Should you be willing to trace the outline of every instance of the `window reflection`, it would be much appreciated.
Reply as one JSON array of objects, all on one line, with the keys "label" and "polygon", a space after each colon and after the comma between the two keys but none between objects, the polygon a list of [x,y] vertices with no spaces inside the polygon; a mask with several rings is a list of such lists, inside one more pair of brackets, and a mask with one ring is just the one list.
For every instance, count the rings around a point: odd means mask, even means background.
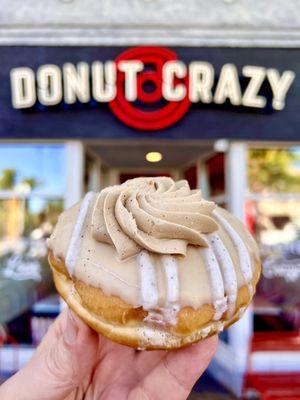
[{"label": "window reflection", "polygon": [[293,147],[288,149],[250,149],[248,156],[248,176],[249,188],[251,192],[263,194],[270,193],[279,193],[283,192],[294,193],[300,193],[300,148]]},{"label": "window reflection", "polygon": [[265,332],[283,332],[287,331],[300,332],[300,298],[299,294],[300,272],[300,149],[294,147],[287,149],[250,149],[248,156],[248,178],[249,194],[245,209],[246,213],[247,225],[259,244],[263,265],[263,275],[258,286],[258,294],[255,298],[255,330]]},{"label": "window reflection", "polygon": [[39,192],[51,194],[63,194],[65,189],[65,145],[53,144],[49,145],[43,144],[0,144],[0,190],[12,190],[20,193]]},{"label": "window reflection", "polygon": [[[20,343],[30,343],[30,339],[36,332],[32,331],[30,322],[32,318],[32,308],[38,299],[42,299],[54,292],[51,274],[47,261],[47,253],[46,240],[51,234],[59,214],[63,211],[66,182],[65,171],[66,162],[65,145],[55,144],[2,144],[0,148],[0,288],[0,322],[5,328],[9,337],[12,337]],[[22,319],[22,323],[17,322]]]}]

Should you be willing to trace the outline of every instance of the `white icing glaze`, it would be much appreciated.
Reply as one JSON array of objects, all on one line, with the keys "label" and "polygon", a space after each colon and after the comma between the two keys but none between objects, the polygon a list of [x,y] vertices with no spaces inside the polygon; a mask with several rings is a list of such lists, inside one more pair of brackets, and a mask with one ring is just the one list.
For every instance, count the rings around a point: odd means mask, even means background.
[{"label": "white icing glaze", "polygon": [[158,307],[154,310],[149,310],[147,317],[145,317],[144,322],[149,323],[154,323],[163,326],[167,324],[176,325],[177,321],[176,317],[178,312],[180,308],[179,303],[179,288],[178,265],[175,257],[167,255],[162,256],[162,264],[164,273],[166,289],[165,307]]},{"label": "white icing glaze", "polygon": [[137,256],[140,278],[140,287],[141,303],[144,309],[146,310],[158,307],[158,299],[159,297],[157,284],[155,267],[152,263],[149,253],[145,250],[142,250]]},{"label": "white icing glaze", "polygon": [[160,309],[164,322],[168,323],[172,325],[176,325],[177,321],[176,317],[178,312],[180,308],[179,303],[179,283],[178,264],[175,256],[165,255],[161,257],[164,274],[166,289],[166,296],[165,307],[161,307]]},{"label": "white icing glaze", "polygon": [[228,251],[217,233],[213,233],[206,236],[206,240],[207,239],[215,255],[222,273],[224,285],[225,293],[227,297],[228,301],[228,316],[232,317],[234,313],[237,294],[237,279],[233,262]]},{"label": "white icing glaze", "polygon": [[179,305],[171,305],[167,307],[161,307],[154,310],[150,310],[148,311],[148,315],[144,318],[144,322],[148,322],[163,326],[168,325],[176,325],[177,323],[177,314],[180,309]]},{"label": "white icing glaze", "polygon": [[206,269],[210,278],[212,298],[213,305],[215,309],[214,321],[219,320],[227,309],[227,300],[224,294],[224,289],[223,278],[220,270],[219,265],[214,253],[210,247],[208,247],[201,250],[204,258]]},{"label": "white icing glaze", "polygon": [[77,218],[72,231],[71,236],[66,255],[65,260],[65,264],[67,268],[70,275],[73,276],[75,266],[77,259],[80,247],[82,230],[84,225],[85,220],[88,212],[91,201],[94,196],[94,192],[88,192],[83,199],[78,213]]},{"label": "white icing glaze", "polygon": [[162,308],[160,309],[165,321],[169,324],[172,325],[176,325],[177,323],[177,315],[180,309],[180,308],[179,304],[175,304],[168,307]]},{"label": "white icing glaze", "polygon": [[150,323],[150,324],[154,323],[154,324],[162,326],[162,327],[166,325],[166,322],[164,316],[159,312],[153,310],[149,310],[148,313],[148,315],[142,320],[146,323]]},{"label": "white icing glaze", "polygon": [[239,258],[240,262],[240,268],[243,275],[246,283],[248,285],[251,295],[253,292],[253,288],[251,282],[253,277],[253,273],[251,263],[251,258],[246,246],[238,233],[231,225],[228,221],[215,210],[214,209],[213,214],[217,220],[224,228],[230,237],[238,253]]},{"label": "white icing glaze", "polygon": [[169,306],[171,304],[177,304],[179,300],[179,284],[178,269],[178,265],[176,260],[175,257],[166,255],[162,257],[162,262],[164,271],[166,287],[167,297],[166,302],[166,306]]},{"label": "white icing glaze", "polygon": [[98,263],[95,263],[86,258],[82,258],[81,260],[83,263],[87,263],[91,264],[99,269],[101,269],[103,272],[112,276],[116,279],[125,284],[126,286],[134,288],[141,288],[137,285],[134,285],[129,283],[124,279],[117,274],[110,270],[106,268],[102,265]]},{"label": "white icing glaze", "polygon": [[159,308],[156,310],[150,310],[148,311],[148,315],[144,318],[144,322],[161,326],[172,325],[176,325],[177,321],[176,319],[176,315],[179,309],[177,308],[168,308],[162,307],[164,308]]}]

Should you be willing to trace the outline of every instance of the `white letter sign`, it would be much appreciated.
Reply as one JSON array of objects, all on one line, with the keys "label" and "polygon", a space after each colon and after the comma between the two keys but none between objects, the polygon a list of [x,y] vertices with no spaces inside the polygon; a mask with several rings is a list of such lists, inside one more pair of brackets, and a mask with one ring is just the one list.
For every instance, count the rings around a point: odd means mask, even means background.
[{"label": "white letter sign", "polygon": [[36,102],[35,79],[34,71],[30,68],[25,67],[16,68],[12,69],[10,73],[11,85],[12,103],[13,107],[17,109],[28,108],[32,107]]},{"label": "white letter sign", "polygon": [[195,61],[190,63],[189,70],[190,79],[189,84],[189,97],[190,101],[195,103],[200,101],[203,103],[210,103],[212,100],[212,89],[214,82],[214,71],[213,67],[210,63],[204,62],[199,62]]},{"label": "white letter sign", "polygon": [[186,95],[186,87],[182,84],[174,85],[174,81],[176,77],[180,79],[185,78],[187,71],[185,64],[181,61],[173,60],[175,61],[168,61],[164,64],[162,72],[163,77],[162,92],[164,98],[169,101],[181,101]]},{"label": "white letter sign", "polygon": [[60,103],[62,99],[62,82],[61,71],[59,67],[55,65],[44,65],[39,67],[37,71],[38,96],[39,103],[47,106],[55,105]]},{"label": "white letter sign", "polygon": [[284,109],[285,105],[285,98],[288,91],[295,77],[295,72],[287,70],[280,76],[278,70],[274,69],[267,69],[267,75],[273,94],[273,98],[272,105],[275,110],[280,110]]},{"label": "white letter sign", "polygon": [[236,106],[241,104],[241,91],[237,69],[233,64],[225,64],[222,68],[220,74],[219,80],[216,88],[214,100],[216,104],[223,104],[228,98],[232,105],[236,105]]},{"label": "white letter sign", "polygon": [[64,87],[64,99],[67,104],[74,104],[78,98],[79,102],[85,103],[89,102],[90,98],[89,79],[89,66],[86,62],[81,62],[77,64],[77,69],[72,63],[67,63],[63,65]]},{"label": "white letter sign", "polygon": [[129,101],[135,101],[137,98],[137,73],[142,71],[144,66],[142,62],[137,60],[127,61],[123,60],[125,61],[120,61],[118,64],[118,69],[125,74],[125,98]]},{"label": "white letter sign", "polygon": [[247,65],[243,67],[243,75],[248,78],[251,78],[244,93],[242,100],[242,104],[247,107],[265,108],[266,103],[266,98],[258,95],[258,93],[261,87],[266,75],[266,70],[264,67],[252,66]]},{"label": "white letter sign", "polygon": [[108,61],[104,63],[99,61],[95,61],[92,65],[92,89],[93,97],[96,101],[103,102],[108,102],[114,100],[116,93],[116,64],[112,61]]}]

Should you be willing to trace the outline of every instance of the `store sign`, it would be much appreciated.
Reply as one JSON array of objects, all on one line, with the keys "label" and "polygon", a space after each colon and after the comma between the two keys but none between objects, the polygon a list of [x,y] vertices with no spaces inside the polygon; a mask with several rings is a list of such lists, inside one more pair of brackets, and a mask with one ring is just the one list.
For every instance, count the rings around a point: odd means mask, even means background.
[{"label": "store sign", "polygon": [[60,66],[54,63],[41,65],[36,69],[28,67],[18,67],[10,69],[12,104],[15,109],[32,109],[38,104],[48,107],[52,107],[64,104],[71,105],[78,103],[87,104],[93,101],[100,104],[107,103],[115,116],[128,126],[140,130],[152,131],[165,129],[175,124],[187,113],[192,104],[219,105],[229,104],[234,107],[242,107],[256,109],[265,109],[268,99],[260,91],[267,85],[273,110],[280,111],[284,109],[287,95],[295,78],[295,73],[290,70],[279,71],[275,68],[267,68],[263,66],[246,64],[240,69],[233,63],[224,63],[217,73],[213,63],[201,60],[194,60],[188,63],[181,61],[173,50],[156,47],[138,47],[124,51],[114,60],[72,63],[68,62]]}]

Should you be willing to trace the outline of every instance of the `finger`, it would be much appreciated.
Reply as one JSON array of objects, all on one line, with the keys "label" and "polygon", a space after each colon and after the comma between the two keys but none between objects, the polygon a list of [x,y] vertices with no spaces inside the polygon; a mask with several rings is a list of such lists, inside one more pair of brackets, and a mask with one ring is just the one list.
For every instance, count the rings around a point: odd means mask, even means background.
[{"label": "finger", "polygon": [[[61,399],[65,397],[74,390],[90,371],[95,360],[97,345],[97,335],[92,332],[73,312],[69,311],[62,314],[54,326],[45,337],[39,349],[35,355],[25,368],[19,371],[12,379],[8,380],[5,389],[12,395],[8,398],[27,400]],[[62,333],[58,336],[57,324],[62,324],[63,329]]]},{"label": "finger", "polygon": [[100,360],[104,358],[109,353],[111,357],[115,357],[117,358],[121,356],[123,360],[130,360],[133,358],[135,351],[133,348],[123,345],[117,343],[111,340],[100,334],[99,333],[98,357]]},{"label": "finger", "polygon": [[191,391],[193,386],[197,380],[203,373],[209,364],[217,348],[217,336],[200,342],[185,349],[169,352],[161,361],[140,383],[132,392],[130,398],[155,398],[172,398],[172,400],[185,400]]},{"label": "finger", "polygon": [[145,376],[161,361],[163,357],[165,357],[167,353],[166,351],[159,350],[157,351],[143,351],[136,353],[135,360],[136,369],[138,372],[140,378],[144,377]]},{"label": "finger", "polygon": [[110,340],[99,334],[99,340],[97,360],[94,372],[93,373],[94,379],[96,379],[98,386],[105,388],[108,382],[112,380],[116,380],[123,376],[124,380],[132,371],[132,368],[135,355],[135,350],[127,346],[121,345]]}]

